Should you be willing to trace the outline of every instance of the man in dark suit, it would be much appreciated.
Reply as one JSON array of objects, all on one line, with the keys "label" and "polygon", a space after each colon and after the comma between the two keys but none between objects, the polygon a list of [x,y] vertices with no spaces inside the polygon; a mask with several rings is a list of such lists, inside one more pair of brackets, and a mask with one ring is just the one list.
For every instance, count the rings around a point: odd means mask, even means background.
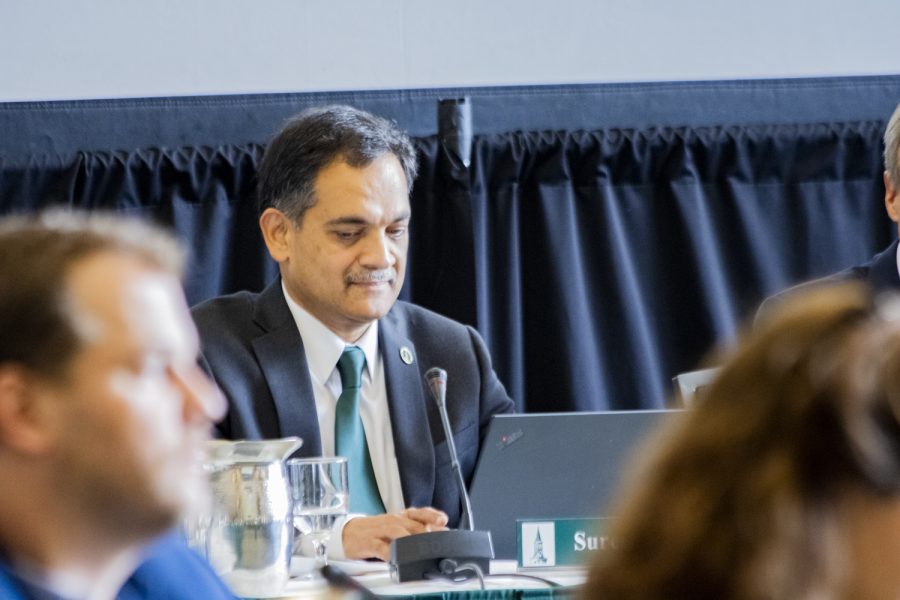
[{"label": "man in dark suit", "polygon": [[387,120],[347,107],[330,107],[306,112],[289,122],[268,147],[259,169],[260,226],[269,252],[279,265],[280,277],[260,294],[240,293],[202,303],[193,309],[208,370],[226,394],[230,409],[219,430],[228,438],[264,438],[297,435],[305,440],[300,455],[345,455],[349,457],[351,512],[363,514],[338,525],[328,552],[353,558],[388,557],[391,539],[458,523],[460,504],[440,418],[422,375],[436,365],[448,371],[447,407],[464,478],[470,480],[485,428],[494,414],[512,411],[513,404],[493,371],[485,345],[474,329],[397,299],[404,279],[410,217],[409,191],[416,173],[416,156],[408,137]]},{"label": "man in dark suit", "polygon": [[198,461],[214,420],[224,413],[225,401],[196,363],[198,342],[179,283],[181,253],[174,241],[153,228],[121,220],[59,213],[34,219],[8,220],[0,224],[0,474],[5,490],[0,496],[0,599],[71,599],[116,598],[131,600],[207,598],[233,598],[204,561],[188,549],[177,534],[165,534],[209,492]]},{"label": "man in dark suit", "polygon": [[[762,303],[757,314],[757,320],[769,313],[774,305],[781,301],[785,296],[811,287],[853,280],[866,282],[874,291],[895,290],[900,289],[900,254],[898,254],[898,243],[896,239],[891,245],[864,264],[850,267],[839,272],[828,276],[791,287],[768,298]],[[883,178],[885,190],[884,202],[888,216],[893,222],[898,223],[898,232],[900,232],[900,104],[890,118],[884,134],[884,167]]]}]

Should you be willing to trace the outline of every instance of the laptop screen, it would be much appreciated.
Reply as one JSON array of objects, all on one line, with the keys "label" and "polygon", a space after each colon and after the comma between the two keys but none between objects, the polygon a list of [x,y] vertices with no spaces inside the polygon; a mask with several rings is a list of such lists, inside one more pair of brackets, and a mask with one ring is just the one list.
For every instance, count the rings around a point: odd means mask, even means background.
[{"label": "laptop screen", "polygon": [[490,424],[470,486],[475,529],[491,531],[496,559],[515,559],[517,554],[516,520],[528,518],[547,519],[608,516],[606,508],[637,444],[662,422],[664,415],[681,411],[652,410],[648,411],[630,411],[496,415]]}]

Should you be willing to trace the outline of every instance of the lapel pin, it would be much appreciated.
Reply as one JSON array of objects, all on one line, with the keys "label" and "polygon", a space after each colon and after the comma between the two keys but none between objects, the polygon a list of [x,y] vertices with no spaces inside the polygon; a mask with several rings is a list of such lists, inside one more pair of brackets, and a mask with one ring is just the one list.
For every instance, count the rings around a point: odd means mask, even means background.
[{"label": "lapel pin", "polygon": [[409,347],[405,346],[400,348],[400,356],[403,362],[408,365],[412,364],[414,360],[413,354]]}]

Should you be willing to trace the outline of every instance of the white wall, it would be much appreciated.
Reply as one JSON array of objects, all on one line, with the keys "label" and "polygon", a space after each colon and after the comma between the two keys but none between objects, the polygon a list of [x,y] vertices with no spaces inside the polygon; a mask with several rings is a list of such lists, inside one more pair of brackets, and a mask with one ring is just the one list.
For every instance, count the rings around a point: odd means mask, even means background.
[{"label": "white wall", "polygon": [[814,76],[900,73],[900,0],[164,0],[0,0],[0,101],[391,88]]}]

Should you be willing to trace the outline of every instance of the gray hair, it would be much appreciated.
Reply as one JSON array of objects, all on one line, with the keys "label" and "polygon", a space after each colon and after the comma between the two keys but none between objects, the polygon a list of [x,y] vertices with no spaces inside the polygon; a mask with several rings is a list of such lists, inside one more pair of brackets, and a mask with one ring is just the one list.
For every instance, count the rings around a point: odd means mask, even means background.
[{"label": "gray hair", "polygon": [[315,202],[315,181],[320,171],[338,159],[355,168],[365,167],[386,153],[391,153],[398,159],[406,177],[408,190],[411,190],[417,171],[417,157],[409,137],[392,122],[364,111],[347,106],[328,106],[306,110],[290,120],[269,144],[259,165],[257,193],[259,213],[272,206],[299,224],[302,216]]},{"label": "gray hair", "polygon": [[892,184],[896,188],[900,188],[900,104],[898,104],[891,117],[887,125],[884,135],[884,167]]},{"label": "gray hair", "polygon": [[184,250],[173,237],[161,229],[138,220],[99,213],[92,214],[57,210],[34,216],[17,216],[0,219],[0,363],[17,363],[46,376],[61,376],[83,341],[73,320],[65,280],[72,267],[81,260],[99,252],[110,252],[132,256],[161,271],[181,277],[185,259]]}]

